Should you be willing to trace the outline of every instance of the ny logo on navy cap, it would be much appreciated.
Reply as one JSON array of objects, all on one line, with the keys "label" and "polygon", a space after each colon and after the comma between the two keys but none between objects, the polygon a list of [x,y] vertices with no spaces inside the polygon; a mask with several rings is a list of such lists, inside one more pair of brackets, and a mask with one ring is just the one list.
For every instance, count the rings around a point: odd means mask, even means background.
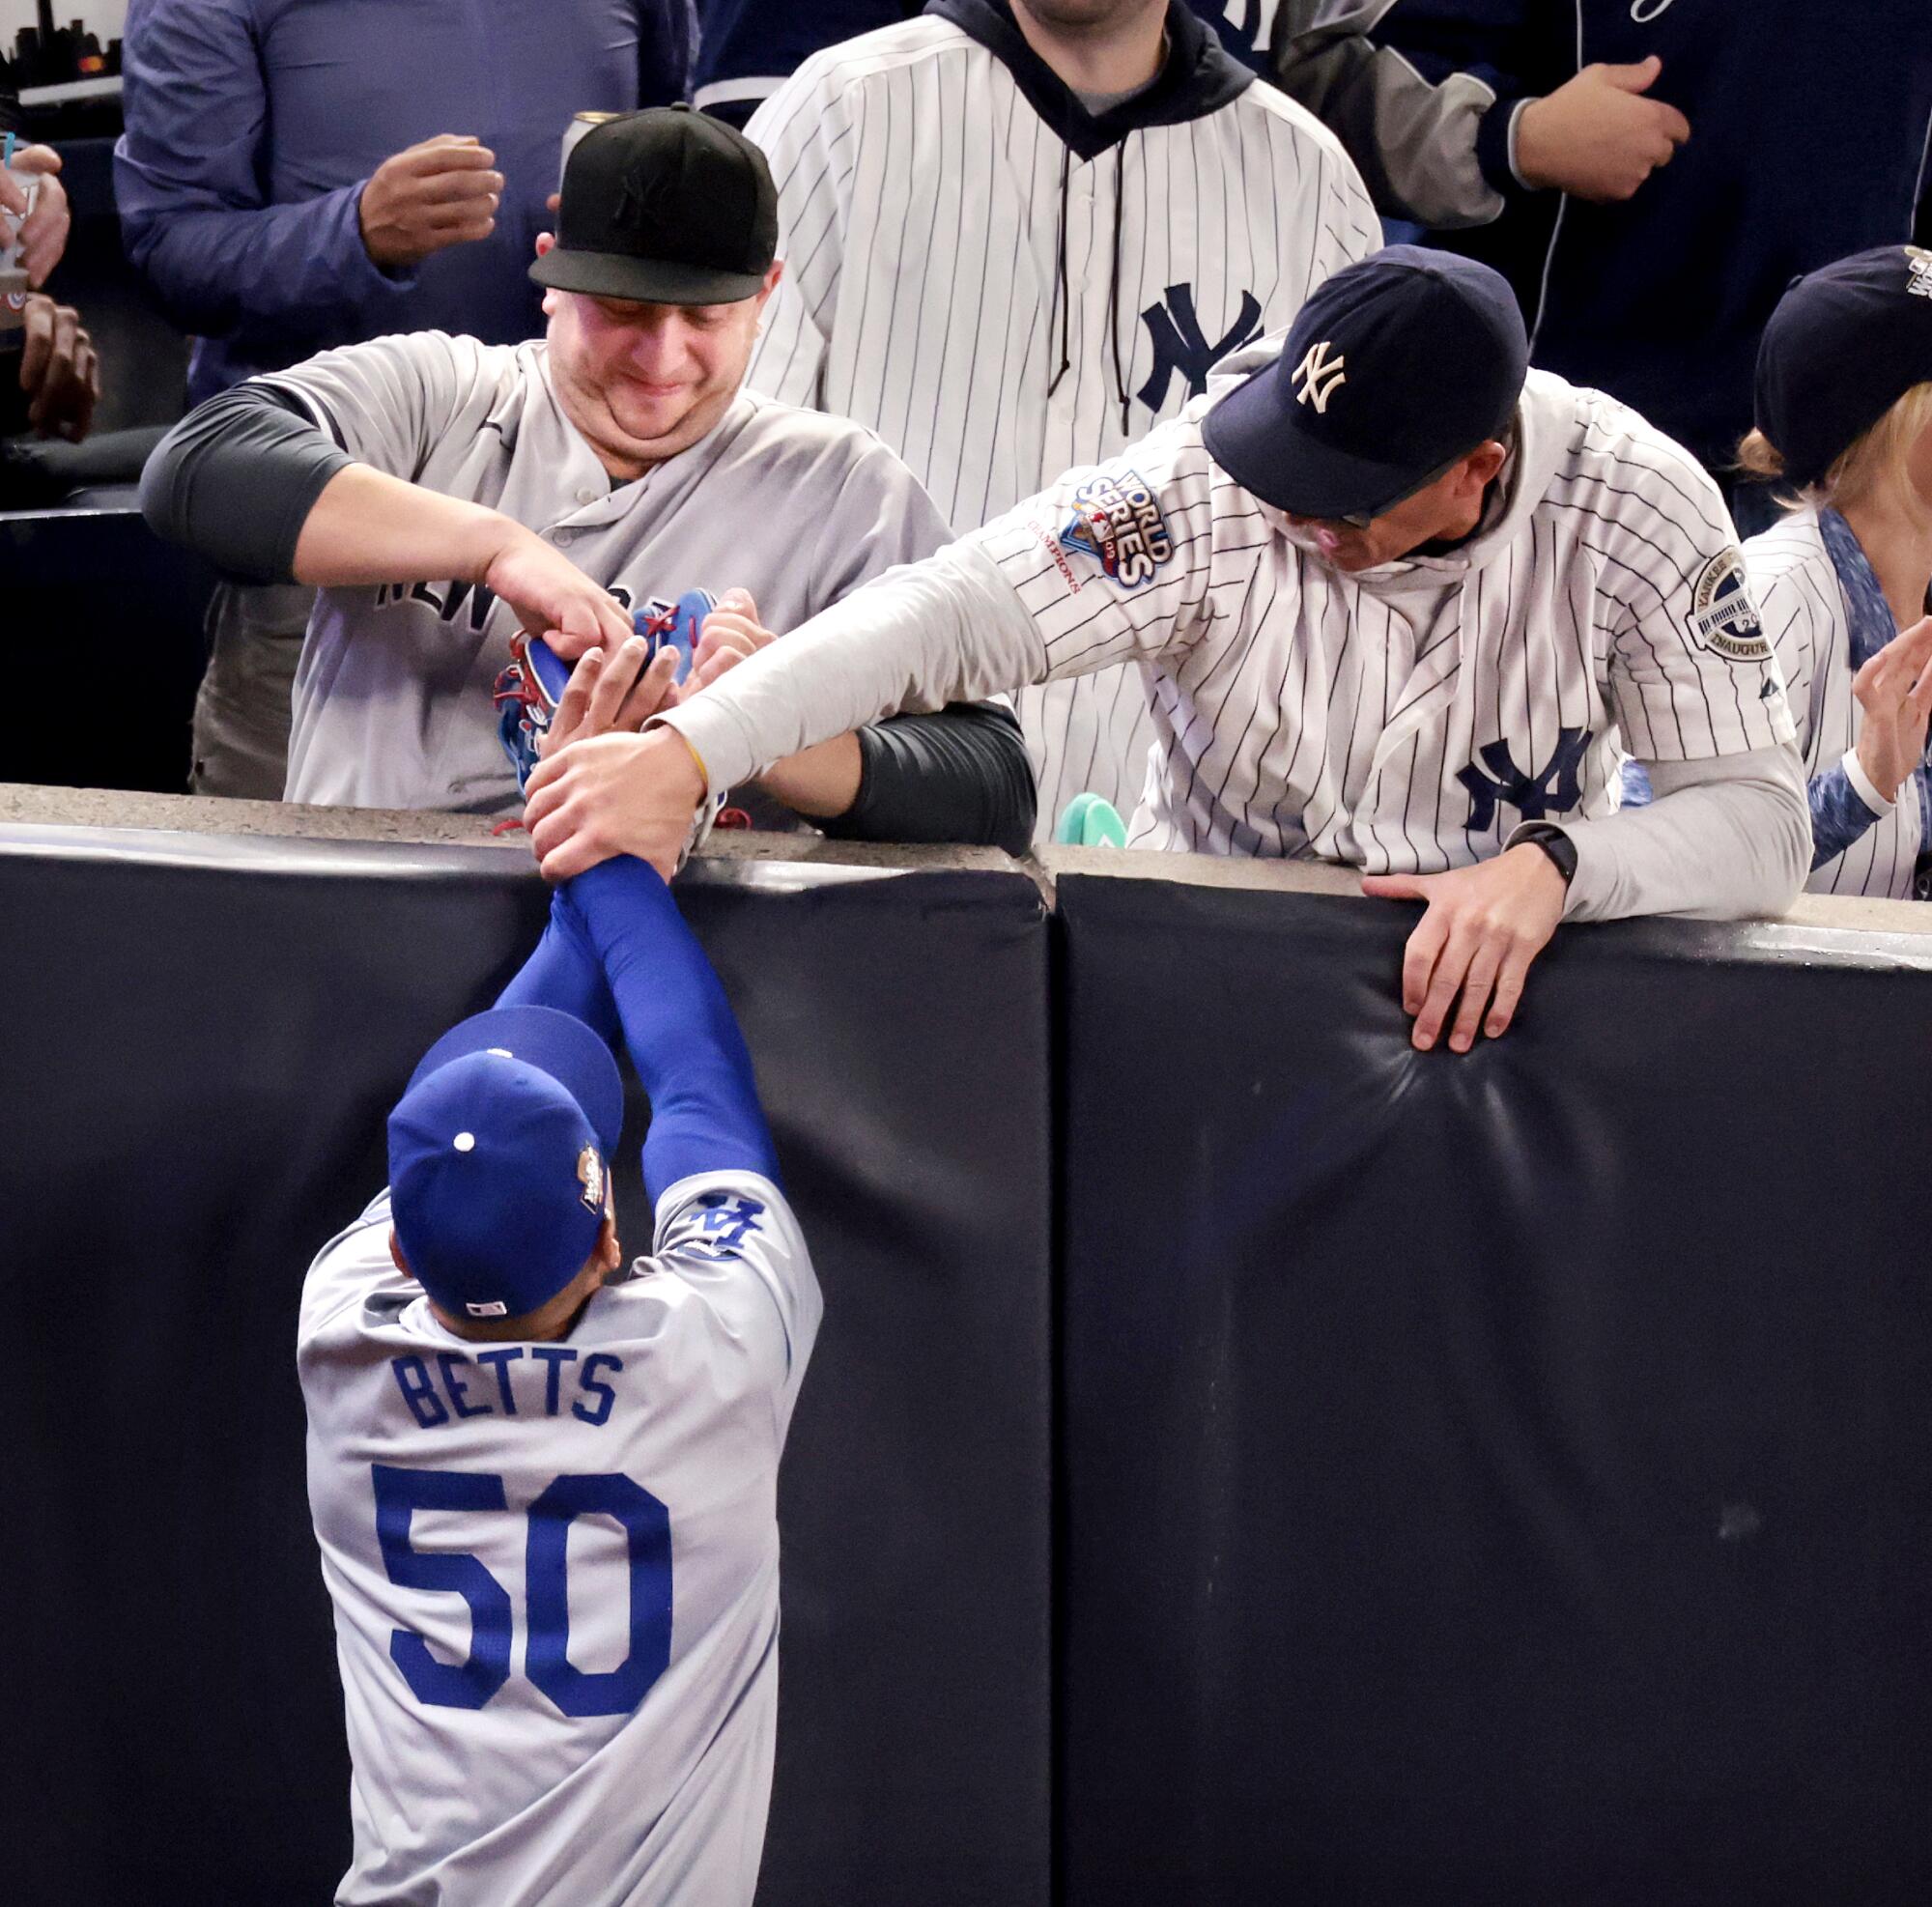
[{"label": "ny logo on navy cap", "polygon": [[1506,280],[1485,266],[1447,252],[1395,245],[1331,276],[1305,302],[1277,359],[1224,397],[1204,419],[1204,441],[1215,461],[1257,498],[1292,514],[1321,520],[1366,521],[1425,486],[1480,444],[1508,429],[1528,370],[1528,344],[1520,313]]},{"label": "ny logo on navy cap", "polygon": [[1312,401],[1318,413],[1325,413],[1329,399],[1337,387],[1347,382],[1345,358],[1338,356],[1332,361],[1327,357],[1331,343],[1324,340],[1310,347],[1293,374],[1298,383],[1297,401],[1305,403]]}]

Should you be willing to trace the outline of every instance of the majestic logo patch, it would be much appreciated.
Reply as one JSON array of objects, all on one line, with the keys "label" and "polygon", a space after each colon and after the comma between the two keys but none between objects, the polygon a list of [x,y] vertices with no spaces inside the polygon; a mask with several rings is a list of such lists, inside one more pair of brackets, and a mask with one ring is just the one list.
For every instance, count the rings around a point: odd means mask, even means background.
[{"label": "majestic logo patch", "polygon": [[1120,482],[1105,474],[1090,480],[1075,493],[1073,517],[1059,532],[1063,548],[1094,558],[1108,577],[1127,588],[1139,588],[1151,581],[1159,567],[1173,558],[1174,543],[1151,491],[1136,471],[1122,470]]},{"label": "majestic logo patch", "polygon": [[1207,339],[1195,307],[1192,285],[1184,283],[1165,287],[1164,303],[1152,303],[1141,313],[1153,352],[1153,364],[1148,379],[1136,395],[1155,414],[1166,401],[1172,378],[1177,372],[1185,379],[1190,398],[1204,394],[1210,369],[1226,356],[1252,341],[1262,330],[1262,305],[1252,293],[1243,291],[1237,315],[1222,338],[1210,344]]},{"label": "majestic logo patch", "polygon": [[1909,263],[1910,277],[1907,289],[1909,294],[1932,299],[1932,250],[1909,245],[1905,249]]},{"label": "majestic logo patch", "polygon": [[1336,389],[1347,382],[1345,356],[1328,357],[1330,343],[1324,340],[1311,346],[1293,374],[1293,379],[1301,383],[1296,394],[1297,403],[1312,403],[1318,413],[1325,413],[1328,402]]},{"label": "majestic logo patch", "polygon": [[1588,729],[1560,727],[1552,753],[1541,768],[1525,772],[1517,767],[1507,739],[1487,744],[1478,751],[1479,761],[1461,770],[1457,779],[1471,796],[1470,829],[1487,833],[1494,824],[1498,806],[1513,807],[1524,821],[1571,812],[1580,805],[1579,767],[1593,737]]},{"label": "majestic logo patch", "polygon": [[605,1178],[604,1165],[596,1147],[585,1144],[578,1158],[576,1172],[582,1187],[581,1201],[592,1212],[601,1212],[604,1205]]},{"label": "majestic logo patch", "polygon": [[1695,643],[1734,663],[1755,664],[1770,661],[1773,651],[1748,592],[1741,552],[1734,547],[1710,559],[1694,583],[1689,627]]}]

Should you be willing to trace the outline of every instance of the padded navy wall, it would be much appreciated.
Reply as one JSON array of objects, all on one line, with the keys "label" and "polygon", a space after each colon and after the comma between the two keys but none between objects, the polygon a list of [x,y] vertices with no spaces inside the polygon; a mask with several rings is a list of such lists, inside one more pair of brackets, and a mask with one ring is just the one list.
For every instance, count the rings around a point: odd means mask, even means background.
[{"label": "padded navy wall", "polygon": [[1532,976],[1520,1026],[1468,1057],[1413,1054],[1393,997],[1409,908],[1088,877],[1059,882],[1068,1011],[1065,1182],[1063,1811],[1066,1907],[1181,1903],[1921,1902],[1932,1897],[1932,1410],[1923,1160],[1932,987],[1926,940],[1659,922],[1566,933]]},{"label": "padded navy wall", "polygon": [[[293,1351],[296,1297],[309,1256],[381,1183],[383,1116],[422,1048],[447,1023],[486,1003],[535,937],[546,897],[528,865],[506,853],[0,830],[0,966],[9,1003],[0,1175],[0,1285],[9,1317],[10,1381],[0,1392],[1,1629],[12,1645],[5,1894],[19,1901],[291,1903],[326,1900],[346,1861],[347,1776],[327,1610],[307,1525]],[[680,889],[746,1025],[792,1192],[827,1291],[827,1320],[796,1417],[781,1491],[785,1580],[779,1763],[761,1904],[919,1902],[993,1907],[1045,1897],[1048,1856],[1048,1178],[1045,916],[1034,883],[1020,876],[712,869]],[[619,1211],[638,1249],[648,1231],[633,1162]]]}]

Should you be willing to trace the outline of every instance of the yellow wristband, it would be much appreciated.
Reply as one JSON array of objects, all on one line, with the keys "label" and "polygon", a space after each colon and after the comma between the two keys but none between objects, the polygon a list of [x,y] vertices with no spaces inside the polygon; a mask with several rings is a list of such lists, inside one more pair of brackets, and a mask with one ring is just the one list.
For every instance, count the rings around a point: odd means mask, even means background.
[{"label": "yellow wristband", "polygon": [[690,738],[673,725],[666,723],[661,725],[678,737],[698,769],[706,793],[710,793],[710,778],[708,769],[701,754]]}]

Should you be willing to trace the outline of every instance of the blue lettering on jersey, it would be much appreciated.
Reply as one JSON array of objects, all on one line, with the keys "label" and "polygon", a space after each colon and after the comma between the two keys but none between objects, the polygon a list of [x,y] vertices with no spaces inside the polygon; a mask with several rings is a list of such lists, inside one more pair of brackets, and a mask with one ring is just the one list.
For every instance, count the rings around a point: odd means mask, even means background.
[{"label": "blue lettering on jersey", "polygon": [[424,1428],[434,1428],[448,1421],[449,1412],[437,1394],[434,1382],[422,1358],[415,1356],[400,1356],[391,1360],[392,1371],[405,1401],[418,1424]]},{"label": "blue lettering on jersey", "polygon": [[518,1415],[515,1396],[507,1369],[508,1363],[523,1359],[525,1352],[521,1348],[507,1348],[477,1353],[476,1363],[494,1367],[502,1410],[505,1415]]},{"label": "blue lettering on jersey", "polygon": [[1156,415],[1166,401],[1171,381],[1178,372],[1185,381],[1190,398],[1204,394],[1210,370],[1219,360],[1252,341],[1262,330],[1263,306],[1251,292],[1243,291],[1236,319],[1220,339],[1210,344],[1206,338],[1195,307],[1193,287],[1185,282],[1165,287],[1165,303],[1152,303],[1140,314],[1148,330],[1154,360],[1147,381],[1135,395]]},{"label": "blue lettering on jersey", "polygon": [[[530,1393],[535,1378],[526,1380],[523,1409],[510,1366],[527,1359],[543,1367],[543,1417],[555,1418],[567,1408],[560,1379],[564,1366],[579,1362],[580,1351],[568,1346],[503,1347],[480,1352],[473,1357],[454,1352],[436,1352],[433,1361],[412,1354],[390,1359],[397,1385],[416,1423],[425,1430],[482,1415],[528,1416],[536,1413]],[[594,1352],[582,1357],[578,1373],[578,1398],[567,1401],[570,1413],[595,1429],[609,1422],[618,1396],[607,1379],[624,1371],[624,1359],[610,1352]],[[745,1209],[717,1214],[733,1245],[764,1209],[754,1201],[739,1201]],[[737,1256],[727,1245],[710,1248],[714,1257]]]},{"label": "blue lettering on jersey", "polygon": [[465,581],[445,583],[440,590],[426,582],[408,583],[387,583],[377,586],[374,605],[380,609],[408,601],[419,603],[433,610],[441,621],[453,623],[468,604],[468,622],[471,633],[480,633],[497,599],[486,585]]},{"label": "blue lettering on jersey", "polygon": [[468,1365],[470,1360],[459,1354],[444,1352],[438,1354],[437,1360],[451,1406],[457,1417],[462,1418],[494,1413],[490,1405],[472,1405],[467,1402],[467,1380],[456,1372],[455,1365]]},{"label": "blue lettering on jersey", "polygon": [[574,1348],[552,1345],[532,1346],[531,1358],[547,1366],[545,1414],[549,1417],[557,1416],[559,1409],[559,1375],[562,1364],[577,1360],[579,1353]]},{"label": "blue lettering on jersey", "polygon": [[624,1370],[623,1360],[611,1353],[595,1352],[584,1359],[579,1373],[580,1390],[597,1397],[599,1401],[594,1409],[586,1409],[582,1402],[573,1403],[571,1413],[590,1427],[601,1427],[608,1421],[615,1400],[615,1393],[611,1384],[598,1380],[597,1372],[601,1365],[614,1374]]},{"label": "blue lettering on jersey", "polygon": [[1515,808],[1524,821],[1543,818],[1552,812],[1563,815],[1580,805],[1579,766],[1593,737],[1587,729],[1560,727],[1553,752],[1541,769],[1526,773],[1518,768],[1506,739],[1488,744],[1478,751],[1481,766],[1471,763],[1457,776],[1471,797],[1470,829],[1487,833],[1493,825],[1499,804]]}]

